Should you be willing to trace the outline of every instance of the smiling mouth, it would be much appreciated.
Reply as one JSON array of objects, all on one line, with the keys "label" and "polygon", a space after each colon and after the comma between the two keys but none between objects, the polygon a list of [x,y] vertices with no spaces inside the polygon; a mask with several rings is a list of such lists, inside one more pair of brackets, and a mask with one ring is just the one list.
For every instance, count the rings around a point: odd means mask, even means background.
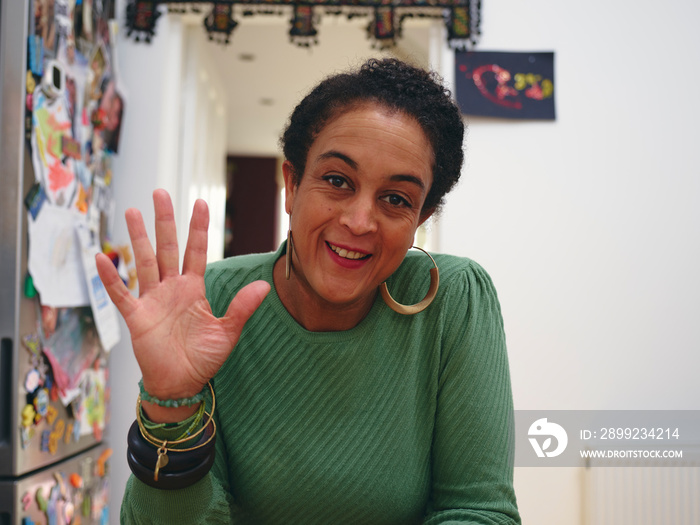
[{"label": "smiling mouth", "polygon": [[334,245],[328,242],[326,242],[330,249],[334,252],[339,256],[346,259],[355,260],[360,260],[369,258],[372,255],[353,251],[349,251],[343,248]]}]

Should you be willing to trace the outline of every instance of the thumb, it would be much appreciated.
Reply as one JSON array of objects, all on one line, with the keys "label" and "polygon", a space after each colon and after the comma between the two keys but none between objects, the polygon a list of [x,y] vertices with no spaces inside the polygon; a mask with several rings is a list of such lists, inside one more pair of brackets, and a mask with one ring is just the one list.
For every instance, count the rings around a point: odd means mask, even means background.
[{"label": "thumb", "polygon": [[265,297],[270,290],[270,284],[264,281],[254,281],[244,287],[239,291],[231,302],[223,319],[236,334],[240,334],[245,324],[262,302]]}]

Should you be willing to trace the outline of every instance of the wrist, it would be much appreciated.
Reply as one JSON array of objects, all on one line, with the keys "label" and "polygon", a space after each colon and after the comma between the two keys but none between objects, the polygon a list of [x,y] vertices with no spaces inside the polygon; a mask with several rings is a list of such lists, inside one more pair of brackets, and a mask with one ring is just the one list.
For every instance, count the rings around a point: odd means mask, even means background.
[{"label": "wrist", "polygon": [[138,383],[142,400],[165,406],[167,401],[171,401],[168,405],[173,405],[172,401],[186,401],[183,403],[181,402],[177,405],[187,405],[186,400],[190,399],[190,404],[196,404],[200,401],[196,397],[203,394],[207,389],[207,383],[199,385],[186,385],[168,380],[158,380],[148,379],[144,377]]}]

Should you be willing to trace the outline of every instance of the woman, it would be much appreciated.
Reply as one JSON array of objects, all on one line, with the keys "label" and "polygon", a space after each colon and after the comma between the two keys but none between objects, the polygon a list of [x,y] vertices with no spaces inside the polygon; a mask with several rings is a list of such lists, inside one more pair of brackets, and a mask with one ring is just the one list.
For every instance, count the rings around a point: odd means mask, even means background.
[{"label": "woman", "polygon": [[[130,329],[134,350],[142,372],[140,427],[129,431],[129,460],[133,473],[122,506],[123,523],[520,523],[512,485],[512,403],[500,307],[488,275],[471,260],[436,254],[440,274],[437,294],[429,294],[413,315],[396,302],[415,304],[438,282],[429,257],[409,250],[417,228],[434,212],[460,175],[464,124],[447,91],[428,73],[395,60],[369,61],[358,72],[330,77],[317,86],[295,109],[281,141],[286,159],[283,166],[290,234],[276,253],[230,258],[206,267],[207,211],[203,201],[195,205],[181,275],[172,206],[166,192],[155,191],[156,253],[151,248],[139,212],[127,210],[127,220],[137,262],[141,297],[132,298],[105,257],[98,259],[100,275]],[[208,381],[217,403],[212,408]]]}]

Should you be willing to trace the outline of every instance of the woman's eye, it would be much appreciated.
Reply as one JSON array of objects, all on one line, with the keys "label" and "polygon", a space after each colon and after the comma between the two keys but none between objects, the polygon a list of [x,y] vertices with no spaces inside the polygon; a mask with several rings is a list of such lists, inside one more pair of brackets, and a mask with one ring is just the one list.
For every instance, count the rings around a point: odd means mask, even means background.
[{"label": "woman's eye", "polygon": [[384,197],[383,196],[383,200],[393,206],[403,206],[411,208],[410,203],[404,198],[396,194],[392,194]]},{"label": "woman's eye", "polygon": [[324,177],[324,180],[328,181],[329,183],[335,187],[340,188],[347,187],[347,183],[344,178],[336,175],[329,175]]}]

